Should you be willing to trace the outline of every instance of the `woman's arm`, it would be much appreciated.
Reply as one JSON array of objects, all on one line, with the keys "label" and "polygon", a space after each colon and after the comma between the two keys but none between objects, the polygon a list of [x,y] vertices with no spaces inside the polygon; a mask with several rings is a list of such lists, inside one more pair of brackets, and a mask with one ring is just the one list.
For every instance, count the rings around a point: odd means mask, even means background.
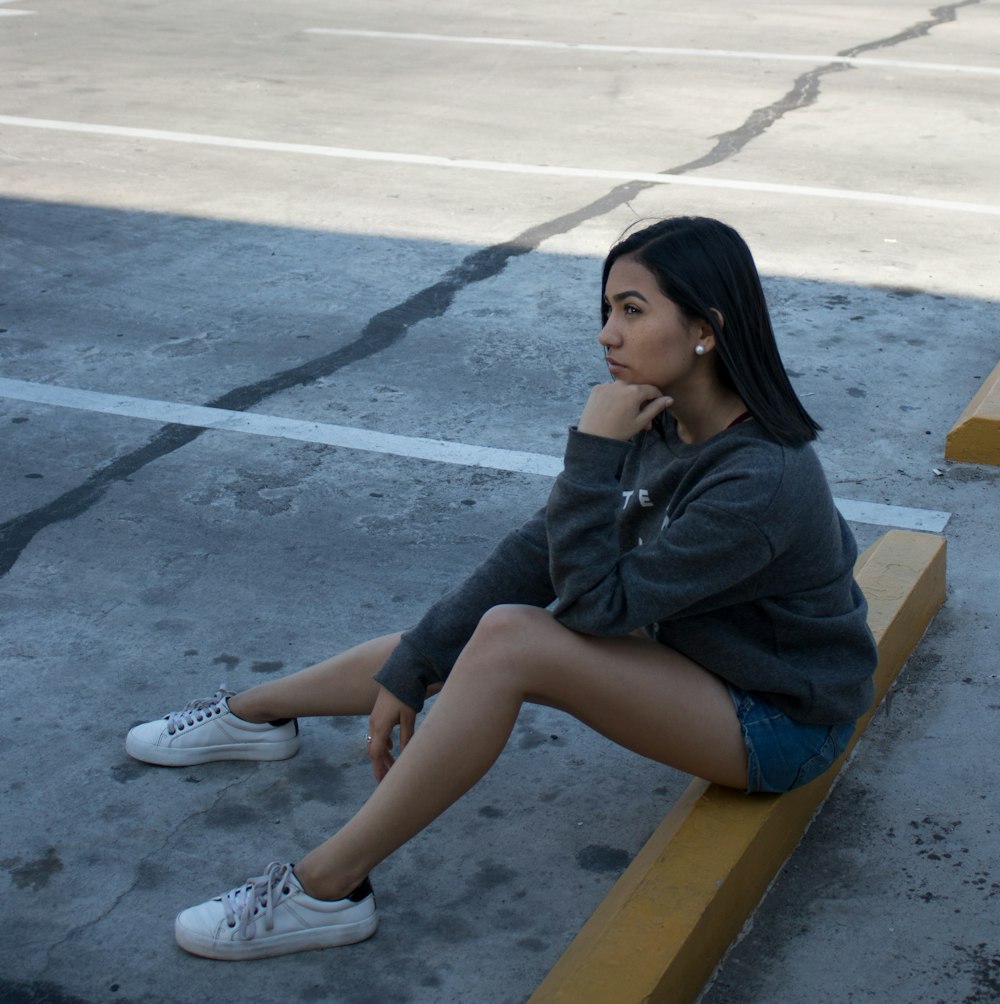
[{"label": "woman's arm", "polygon": [[573,630],[601,635],[618,636],[673,616],[698,612],[753,598],[755,576],[774,559],[772,544],[751,516],[767,501],[752,497],[761,487],[735,470],[712,472],[711,485],[696,493],[671,519],[663,509],[662,525],[639,546],[622,551],[618,532],[623,498],[617,475],[630,448],[628,443],[571,431],[564,470],[555,483],[546,509],[550,551],[550,574],[559,597],[555,617]]},{"label": "woman's arm", "polygon": [[420,711],[428,686],[443,682],[462,649],[468,641],[484,613],[493,606],[509,603],[546,607],[556,597],[549,574],[548,547],[544,511],[540,511],[524,525],[508,534],[485,561],[461,584],[433,605],[413,629],[403,634],[401,642],[375,677],[376,681],[413,709]]}]

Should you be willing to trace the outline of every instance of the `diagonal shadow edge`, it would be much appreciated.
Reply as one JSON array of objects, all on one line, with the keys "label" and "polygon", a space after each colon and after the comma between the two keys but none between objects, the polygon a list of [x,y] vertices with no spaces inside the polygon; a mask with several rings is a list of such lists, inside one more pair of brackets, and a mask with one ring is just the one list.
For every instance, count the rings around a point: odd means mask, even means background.
[{"label": "diagonal shadow edge", "polygon": [[[373,316],[353,343],[257,382],[230,390],[205,406],[237,411],[248,410],[274,394],[309,383],[394,346],[415,324],[444,314],[462,289],[500,274],[510,260],[538,249],[543,241],[568,232],[588,220],[626,205],[639,193],[654,186],[652,182],[627,182],[615,187],[586,206],[530,228],[509,241],[472,251],[439,281],[414,293],[409,298]],[[0,577],[9,572],[37,534],[53,524],[75,519],[101,500],[112,485],[133,475],[145,466],[193,442],[208,430],[178,425],[165,425],[143,445],[97,470],[81,484],[48,503],[0,524]],[[787,114],[813,105],[819,97],[822,76],[854,69],[849,64],[835,63],[814,68],[796,78],[790,90],[777,101],[752,111],[741,125],[717,136],[715,146],[703,156],[660,173],[682,174],[722,162],[738,153]],[[956,20],[958,8],[979,4],[984,0],[961,0],[930,10],[931,17],[894,35],[840,51],[839,56],[854,56],[865,51],[892,46],[927,34],[936,26]]]},{"label": "diagonal shadow edge", "polygon": [[[535,250],[543,240],[574,228],[590,216],[607,213],[649,184],[626,182],[582,209],[529,229],[510,241],[471,252],[439,281],[414,293],[410,297],[372,317],[354,342],[298,366],[279,372],[252,384],[234,388],[204,406],[243,412],[279,392],[310,383],[396,345],[415,324],[444,314],[460,290],[500,274],[511,259]],[[76,518],[102,499],[109,487],[135,474],[145,466],[195,441],[207,429],[171,424],[160,429],[144,445],[101,467],[79,485],[44,505],[0,524],[0,576],[7,574],[36,535],[48,526]]]}]

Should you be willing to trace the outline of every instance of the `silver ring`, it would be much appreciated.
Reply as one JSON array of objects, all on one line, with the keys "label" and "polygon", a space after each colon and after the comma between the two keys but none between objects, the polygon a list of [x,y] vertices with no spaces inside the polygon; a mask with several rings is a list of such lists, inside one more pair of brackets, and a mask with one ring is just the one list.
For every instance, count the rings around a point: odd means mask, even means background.
[{"label": "silver ring", "polygon": [[373,738],[371,735],[367,735],[366,738],[366,742],[370,744],[373,740]]}]

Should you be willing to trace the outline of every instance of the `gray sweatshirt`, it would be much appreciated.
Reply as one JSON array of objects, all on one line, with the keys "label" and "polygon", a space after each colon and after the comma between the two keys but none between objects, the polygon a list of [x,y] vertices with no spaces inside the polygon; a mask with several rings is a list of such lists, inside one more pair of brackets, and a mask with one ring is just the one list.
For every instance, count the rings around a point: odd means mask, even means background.
[{"label": "gray sweatshirt", "polygon": [[505,602],[553,608],[555,618],[573,631],[602,636],[622,636],[640,628],[736,686],[759,693],[799,722],[833,724],[853,720],[871,704],[877,651],[866,622],[867,604],[852,574],[857,551],[852,534],[835,507],[813,447],[779,445],[753,421],[743,422],[700,444],[683,444],[669,415],[630,443],[570,431],[563,468],[542,511],[509,535],[461,585],[437,602],[404,638],[375,679],[411,707],[421,708],[427,685],[444,680],[486,609]]}]

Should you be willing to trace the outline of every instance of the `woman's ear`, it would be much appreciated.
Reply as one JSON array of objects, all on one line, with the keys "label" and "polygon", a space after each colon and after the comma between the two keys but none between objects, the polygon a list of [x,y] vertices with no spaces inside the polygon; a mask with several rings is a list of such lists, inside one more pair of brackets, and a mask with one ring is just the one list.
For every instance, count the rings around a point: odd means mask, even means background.
[{"label": "woman's ear", "polygon": [[[710,322],[704,318],[699,318],[697,322],[698,329],[698,340],[695,350],[697,355],[703,355],[715,349],[716,345],[716,339],[715,330]],[[709,311],[721,330],[724,326],[724,316],[715,308],[710,308]]]},{"label": "woman's ear", "polygon": [[[696,354],[703,355],[715,349],[716,343],[715,332],[711,323],[706,318],[699,318],[696,322],[697,343],[695,349]],[[721,328],[721,315],[713,309],[712,314],[716,316]]]}]

